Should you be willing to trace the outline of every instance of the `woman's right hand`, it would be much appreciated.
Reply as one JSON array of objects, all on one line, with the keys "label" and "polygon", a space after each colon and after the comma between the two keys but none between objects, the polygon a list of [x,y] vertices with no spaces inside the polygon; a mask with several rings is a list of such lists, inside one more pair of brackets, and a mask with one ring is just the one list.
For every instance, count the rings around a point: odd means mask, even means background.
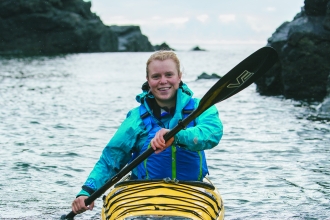
[{"label": "woman's right hand", "polygon": [[75,199],[72,203],[72,210],[75,214],[79,214],[85,212],[87,210],[93,210],[94,204],[94,200],[89,206],[85,206],[85,200],[89,197],[85,196],[79,196],[79,197]]},{"label": "woman's right hand", "polygon": [[153,148],[156,154],[161,152],[167,148],[167,147],[171,146],[174,140],[174,137],[171,138],[165,143],[164,135],[170,131],[171,130],[162,128],[156,133],[154,138],[152,139],[150,143],[152,148]]}]

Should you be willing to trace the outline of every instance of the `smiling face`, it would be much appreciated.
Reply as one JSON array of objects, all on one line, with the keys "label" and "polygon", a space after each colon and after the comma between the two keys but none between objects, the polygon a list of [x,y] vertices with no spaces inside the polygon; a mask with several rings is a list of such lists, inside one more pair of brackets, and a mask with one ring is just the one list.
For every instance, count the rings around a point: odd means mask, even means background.
[{"label": "smiling face", "polygon": [[150,87],[150,90],[154,96],[159,106],[166,107],[170,108],[175,106],[176,100],[176,93],[178,88],[181,81],[181,74],[177,68],[176,63],[171,59],[159,60],[155,59],[150,62],[147,68],[148,68],[147,80]]}]

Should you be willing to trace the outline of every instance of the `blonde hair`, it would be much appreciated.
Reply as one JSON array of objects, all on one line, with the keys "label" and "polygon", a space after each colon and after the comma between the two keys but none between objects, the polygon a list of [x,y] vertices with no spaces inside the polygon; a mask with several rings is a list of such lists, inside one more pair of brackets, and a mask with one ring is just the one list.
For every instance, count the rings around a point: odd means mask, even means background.
[{"label": "blonde hair", "polygon": [[162,61],[164,60],[171,59],[175,62],[178,72],[179,76],[181,75],[180,66],[180,62],[177,56],[173,51],[165,50],[159,50],[161,51],[157,51],[151,55],[147,61],[146,66],[146,77],[148,77],[148,67],[150,63],[154,60],[158,60]]}]

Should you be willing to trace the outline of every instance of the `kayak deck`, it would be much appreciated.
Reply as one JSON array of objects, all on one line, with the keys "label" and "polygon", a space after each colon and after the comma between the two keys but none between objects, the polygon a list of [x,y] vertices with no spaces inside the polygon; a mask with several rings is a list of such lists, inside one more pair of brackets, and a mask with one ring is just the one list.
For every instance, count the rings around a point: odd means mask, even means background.
[{"label": "kayak deck", "polygon": [[119,219],[134,220],[152,219],[165,220],[182,220],[193,219],[220,220],[224,218],[224,208],[221,196],[217,190],[207,178],[204,182],[194,181],[174,181],[165,179],[163,180],[133,180],[123,181],[115,185],[108,195],[103,198],[104,202],[101,216],[103,220]]}]

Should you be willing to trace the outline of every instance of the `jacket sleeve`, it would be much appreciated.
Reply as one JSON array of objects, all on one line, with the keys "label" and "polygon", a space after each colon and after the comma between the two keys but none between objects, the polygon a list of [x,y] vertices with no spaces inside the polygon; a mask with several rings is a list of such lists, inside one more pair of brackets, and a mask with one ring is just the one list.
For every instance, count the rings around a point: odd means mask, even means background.
[{"label": "jacket sleeve", "polygon": [[111,178],[121,170],[130,160],[139,135],[142,131],[141,126],[143,126],[138,113],[132,111],[128,113],[127,117],[120,126],[112,138],[103,150],[102,154],[99,159],[95,165],[88,178],[82,187],[82,189],[77,196],[85,195],[89,196],[95,191],[101,187],[105,182]]},{"label": "jacket sleeve", "polygon": [[193,127],[188,128],[179,132],[175,136],[174,142],[178,145],[192,151],[199,151],[203,150],[210,149],[218,145],[223,134],[223,126],[220,120],[219,115],[217,108],[213,105],[199,116],[195,120],[197,124]]}]

